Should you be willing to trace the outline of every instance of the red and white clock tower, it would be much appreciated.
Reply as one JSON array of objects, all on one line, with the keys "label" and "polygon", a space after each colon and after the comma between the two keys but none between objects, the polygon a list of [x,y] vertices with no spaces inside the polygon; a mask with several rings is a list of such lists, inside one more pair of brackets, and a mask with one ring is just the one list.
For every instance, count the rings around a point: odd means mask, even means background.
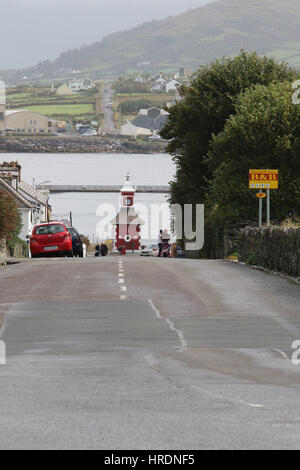
[{"label": "red and white clock tower", "polygon": [[129,172],[126,176],[126,181],[124,185],[121,189],[120,211],[112,223],[116,228],[115,231],[115,247],[118,249],[125,247],[126,251],[137,251],[140,249],[141,233],[141,227],[144,223],[137,214],[134,205],[134,201],[136,189],[131,182]]}]

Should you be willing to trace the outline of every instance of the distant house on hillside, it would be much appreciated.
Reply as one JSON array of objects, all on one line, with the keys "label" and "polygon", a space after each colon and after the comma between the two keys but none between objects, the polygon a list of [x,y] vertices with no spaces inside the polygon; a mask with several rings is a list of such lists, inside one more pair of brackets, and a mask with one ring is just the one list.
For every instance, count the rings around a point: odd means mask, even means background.
[{"label": "distant house on hillside", "polygon": [[155,81],[155,83],[163,85],[167,83],[167,81],[162,75],[161,73],[158,78]]},{"label": "distant house on hillside", "polygon": [[180,86],[181,85],[180,82],[174,79],[170,81],[166,84],[166,92],[168,93],[172,91],[176,91]]},{"label": "distant house on hillside", "polygon": [[138,76],[135,80],[136,83],[145,83],[145,80],[142,78],[144,77]]},{"label": "distant house on hillside", "polygon": [[67,85],[69,84],[64,84],[60,86],[56,89],[56,94],[59,96],[68,95],[72,95],[73,93],[72,89]]},{"label": "distant house on hillside", "polygon": [[136,137],[140,135],[144,135],[148,136],[156,134],[161,130],[168,117],[169,113],[167,111],[157,108],[151,108],[149,109],[141,109],[138,114],[137,118],[132,121],[128,122],[122,126],[121,130],[121,134]]},{"label": "distant house on hillside", "polygon": [[70,83],[69,81],[69,87],[72,92],[77,92],[79,91],[92,89],[95,85],[91,80],[87,79],[80,79],[76,80],[72,80]]},{"label": "distant house on hillside", "polygon": [[163,93],[165,91],[165,87],[164,84],[163,84],[158,83],[153,86],[152,87],[150,90],[152,93]]}]

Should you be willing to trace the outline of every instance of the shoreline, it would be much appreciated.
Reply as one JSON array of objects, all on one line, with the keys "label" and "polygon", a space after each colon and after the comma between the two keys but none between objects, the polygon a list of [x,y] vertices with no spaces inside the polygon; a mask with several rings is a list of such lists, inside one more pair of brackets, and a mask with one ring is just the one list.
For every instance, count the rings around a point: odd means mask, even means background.
[{"label": "shoreline", "polygon": [[76,136],[72,137],[42,136],[30,136],[26,137],[20,136],[14,137],[8,136],[0,137],[0,154],[3,153],[43,153],[48,154],[69,153],[113,153],[136,154],[167,154],[166,148],[167,142],[155,142],[130,140],[122,138],[112,137],[86,137]]}]

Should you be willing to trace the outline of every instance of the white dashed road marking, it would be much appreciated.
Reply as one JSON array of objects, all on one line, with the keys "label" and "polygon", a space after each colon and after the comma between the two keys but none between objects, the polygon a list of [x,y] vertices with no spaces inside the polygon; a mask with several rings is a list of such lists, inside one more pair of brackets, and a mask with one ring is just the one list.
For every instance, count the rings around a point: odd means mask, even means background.
[{"label": "white dashed road marking", "polygon": [[127,288],[128,287],[121,285],[125,283],[124,276],[124,269],[123,262],[121,261],[119,261],[119,272],[118,276],[119,278],[118,282],[120,285],[120,292],[121,290],[120,300],[123,301],[127,300],[127,295],[123,293],[127,292]]}]

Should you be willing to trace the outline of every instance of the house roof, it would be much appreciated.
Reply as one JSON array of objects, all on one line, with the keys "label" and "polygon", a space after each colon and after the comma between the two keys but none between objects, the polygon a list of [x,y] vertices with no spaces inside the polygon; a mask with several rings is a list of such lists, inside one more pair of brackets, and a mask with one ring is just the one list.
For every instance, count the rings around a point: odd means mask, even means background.
[{"label": "house roof", "polygon": [[27,183],[23,181],[22,180],[19,184],[19,190],[20,190],[25,193],[29,196],[34,200],[36,200],[42,204],[45,205],[48,205],[49,195],[44,193],[44,192],[37,190],[33,187]]},{"label": "house roof", "polygon": [[5,111],[5,115],[7,116],[17,113],[27,112],[27,110],[21,110],[17,109],[15,110],[7,110]]},{"label": "house roof", "polygon": [[31,209],[33,208],[33,205],[23,196],[8,183],[2,179],[0,176],[0,189],[3,189],[14,197],[18,203],[18,207],[26,208]]}]

